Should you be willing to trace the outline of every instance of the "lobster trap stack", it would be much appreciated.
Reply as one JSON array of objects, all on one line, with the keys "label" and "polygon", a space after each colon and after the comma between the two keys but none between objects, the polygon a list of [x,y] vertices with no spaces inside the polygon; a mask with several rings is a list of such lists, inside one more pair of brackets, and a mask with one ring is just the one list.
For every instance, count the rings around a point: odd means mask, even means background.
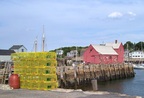
[{"label": "lobster trap stack", "polygon": [[31,52],[29,53],[23,52],[21,53],[15,53],[11,55],[14,62],[14,73],[20,75],[20,87],[23,89],[43,90],[51,90],[57,88],[58,86],[56,71],[57,62],[56,59],[56,53],[54,52]]}]

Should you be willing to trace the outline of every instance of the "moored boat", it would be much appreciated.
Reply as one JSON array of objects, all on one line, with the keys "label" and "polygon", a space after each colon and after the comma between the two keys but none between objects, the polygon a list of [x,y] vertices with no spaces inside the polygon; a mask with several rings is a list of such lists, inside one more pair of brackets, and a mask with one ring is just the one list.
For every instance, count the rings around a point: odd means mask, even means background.
[{"label": "moored boat", "polygon": [[133,64],[134,69],[144,69],[144,64]]}]

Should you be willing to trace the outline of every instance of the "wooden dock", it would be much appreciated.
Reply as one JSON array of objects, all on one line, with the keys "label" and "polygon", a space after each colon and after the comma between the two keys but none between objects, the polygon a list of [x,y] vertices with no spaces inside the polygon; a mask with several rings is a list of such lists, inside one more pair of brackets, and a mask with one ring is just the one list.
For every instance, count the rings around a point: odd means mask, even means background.
[{"label": "wooden dock", "polygon": [[121,79],[125,78],[134,77],[135,75],[134,70],[132,66],[133,65],[121,64],[112,64],[104,65],[102,64],[98,65],[92,64],[88,64],[90,65],[78,65],[74,67],[72,66],[61,66],[57,67],[57,73],[59,84],[60,87],[65,88],[75,88],[80,85],[83,85],[85,83],[91,83],[91,80],[96,79],[98,80],[96,81],[109,81],[117,79]]},{"label": "wooden dock", "polygon": [[139,59],[141,58],[126,58],[124,61],[127,63],[133,63],[137,64],[140,63],[144,63],[144,58]]}]

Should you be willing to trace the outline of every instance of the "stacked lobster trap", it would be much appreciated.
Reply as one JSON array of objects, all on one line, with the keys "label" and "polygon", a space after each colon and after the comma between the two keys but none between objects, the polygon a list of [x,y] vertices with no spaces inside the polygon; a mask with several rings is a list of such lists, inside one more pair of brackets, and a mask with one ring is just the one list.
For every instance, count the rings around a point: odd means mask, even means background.
[{"label": "stacked lobster trap", "polygon": [[26,89],[43,90],[51,90],[57,88],[58,86],[56,71],[57,62],[56,59],[56,53],[54,52],[28,52],[30,53],[24,52],[20,52],[22,53],[15,53],[11,55],[12,59],[14,62],[14,73],[20,75],[20,86],[22,89]]}]

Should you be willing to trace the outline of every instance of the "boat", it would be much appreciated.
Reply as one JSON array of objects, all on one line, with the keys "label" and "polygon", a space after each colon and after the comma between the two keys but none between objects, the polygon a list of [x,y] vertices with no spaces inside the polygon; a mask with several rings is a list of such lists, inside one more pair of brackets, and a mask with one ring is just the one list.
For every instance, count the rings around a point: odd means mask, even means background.
[{"label": "boat", "polygon": [[[141,43],[141,51],[137,51],[132,57],[137,58],[139,59],[139,63],[137,64],[133,64],[134,69],[144,69],[144,62],[141,60],[144,59],[144,53],[142,47],[143,49],[142,45],[142,41]],[[134,52],[133,51],[133,53],[134,53]]]},{"label": "boat", "polygon": [[134,69],[144,69],[144,64],[133,64]]}]

